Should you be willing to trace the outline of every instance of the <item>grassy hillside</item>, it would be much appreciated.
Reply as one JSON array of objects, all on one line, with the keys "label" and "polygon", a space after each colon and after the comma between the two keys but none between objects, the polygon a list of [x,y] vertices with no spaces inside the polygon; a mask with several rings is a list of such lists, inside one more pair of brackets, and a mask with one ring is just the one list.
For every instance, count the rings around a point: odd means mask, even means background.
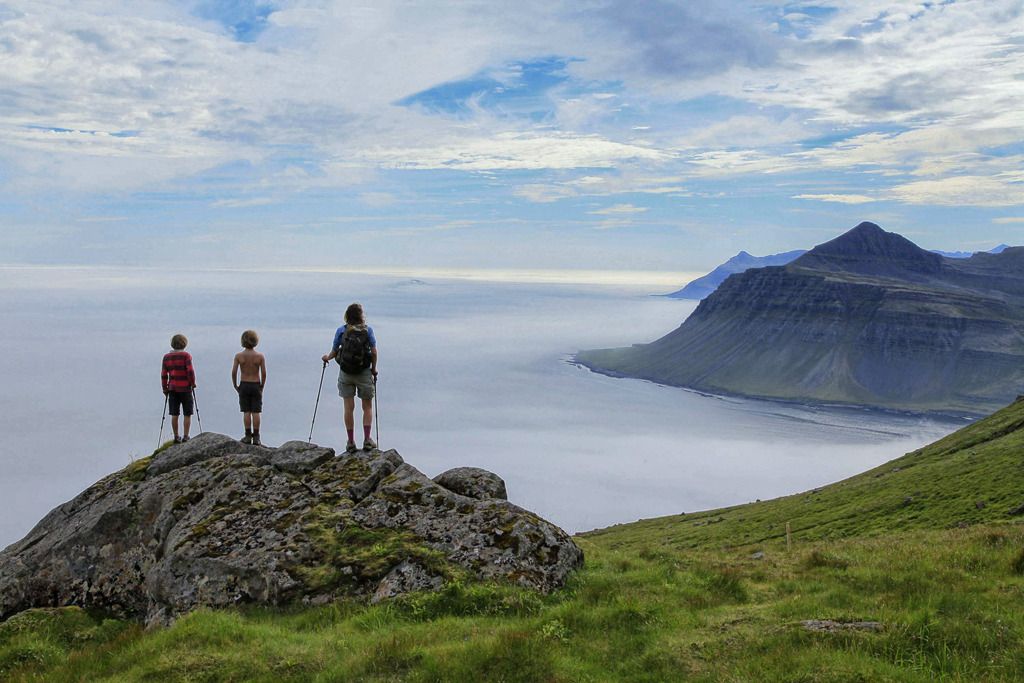
[{"label": "grassy hillside", "polygon": [[1024,519],[1024,509],[1012,515],[1010,511],[1024,505],[1024,410],[1024,401],[1019,401],[932,444],[849,479],[803,493],[768,501],[667,518],[654,519],[582,534],[586,538],[606,544],[634,546],[655,543],[691,548],[757,546],[785,540],[785,525],[789,521],[792,539],[803,542],[874,536],[899,531],[949,528],[960,524],[1001,523]]},{"label": "grassy hillside", "polygon": [[[804,494],[713,511],[655,519],[582,534],[576,540],[587,554],[587,565],[561,593],[545,596],[503,585],[448,585],[440,593],[415,595],[381,607],[346,603],[314,608],[197,612],[170,628],[145,632],[137,626],[72,609],[28,612],[0,626],[0,679],[35,681],[85,680],[652,681],[839,681],[1024,680],[1024,526],[1014,509],[1024,504],[1024,407],[1021,401],[942,440],[870,472]],[[829,620],[830,631],[811,631],[805,620]],[[785,522],[791,523],[791,547],[787,550]],[[860,621],[878,626],[853,628]]]}]

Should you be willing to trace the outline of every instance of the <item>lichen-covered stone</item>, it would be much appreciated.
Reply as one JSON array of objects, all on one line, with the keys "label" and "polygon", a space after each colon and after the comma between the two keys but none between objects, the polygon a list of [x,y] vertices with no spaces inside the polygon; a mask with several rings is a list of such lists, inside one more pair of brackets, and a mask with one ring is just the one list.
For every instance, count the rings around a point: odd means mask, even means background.
[{"label": "lichen-covered stone", "polygon": [[393,569],[378,585],[370,601],[375,604],[410,592],[436,590],[443,586],[444,578],[433,574],[423,567],[415,562],[405,561]]},{"label": "lichen-covered stone", "polygon": [[432,480],[441,486],[459,494],[480,500],[494,499],[507,500],[507,493],[504,480],[496,474],[480,468],[472,467],[458,467],[446,471],[436,477]]},{"label": "lichen-covered stone", "polygon": [[273,450],[270,456],[270,462],[280,470],[294,474],[305,474],[311,471],[321,464],[334,458],[335,453],[333,449],[322,447],[305,442],[293,440],[285,443]]},{"label": "lichen-covered stone", "polygon": [[460,495],[440,486],[406,463],[383,481],[376,491],[352,508],[351,518],[364,527],[407,528],[433,548],[446,551],[449,559],[481,576],[506,578],[520,585],[548,591],[561,587],[571,571],[582,564],[583,553],[562,529],[507,501],[501,500],[480,500]]},{"label": "lichen-covered stone", "polygon": [[212,432],[204,432],[184,443],[174,445],[153,456],[146,472],[146,477],[151,477],[178,469],[187,465],[223,455],[247,453],[263,457],[270,450],[264,447],[244,444],[228,436]]},{"label": "lichen-covered stone", "polygon": [[[461,567],[481,577],[502,577],[547,591],[562,586],[568,573],[582,563],[582,553],[563,530],[504,500],[478,500],[443,488],[403,461],[396,451],[361,452],[334,457],[331,449],[292,441],[277,449],[244,445],[224,435],[206,433],[114,473],[49,513],[25,538],[0,552],[0,621],[31,607],[98,606],[125,617],[163,625],[200,606],[218,607],[248,603],[274,605],[300,601],[318,604],[345,594],[385,599],[408,591],[438,587],[446,567]],[[383,540],[399,544],[383,564],[378,552],[354,553],[340,566],[323,539],[345,545],[360,528],[362,542],[372,546]]]}]

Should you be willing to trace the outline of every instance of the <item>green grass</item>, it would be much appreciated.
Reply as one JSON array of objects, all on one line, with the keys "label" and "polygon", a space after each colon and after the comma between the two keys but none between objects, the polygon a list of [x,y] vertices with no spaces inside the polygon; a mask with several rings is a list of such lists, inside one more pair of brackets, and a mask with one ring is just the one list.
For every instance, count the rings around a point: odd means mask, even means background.
[{"label": "green grass", "polygon": [[[810,493],[704,513],[642,521],[577,536],[588,562],[563,591],[545,596],[505,584],[475,583],[455,574],[441,591],[409,596],[382,606],[343,601],[323,607],[195,612],[171,628],[150,630],[72,608],[32,612],[0,625],[0,679],[20,681],[132,680],[247,681],[252,680],[375,681],[934,681],[1024,681],[1024,524],[1008,510],[1024,503],[1024,405],[1023,401],[938,442],[877,469]],[[372,556],[403,554],[398,538],[372,538],[342,534],[323,538],[337,552],[354,554],[369,567]],[[811,632],[800,624],[809,619],[880,622],[882,631]],[[787,550],[785,522],[793,529]]]}]

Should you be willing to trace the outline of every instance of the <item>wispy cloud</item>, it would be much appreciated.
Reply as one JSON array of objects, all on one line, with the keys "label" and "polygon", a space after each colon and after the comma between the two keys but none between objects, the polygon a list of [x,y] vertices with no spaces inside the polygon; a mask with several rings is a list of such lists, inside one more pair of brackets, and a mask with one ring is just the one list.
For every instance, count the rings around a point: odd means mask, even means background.
[{"label": "wispy cloud", "polygon": [[873,198],[868,196],[856,194],[801,194],[793,196],[794,199],[801,199],[840,203],[847,204],[859,204],[877,201]]},{"label": "wispy cloud", "polygon": [[267,197],[253,197],[255,198],[237,199],[227,199],[214,202],[210,205],[215,208],[241,208],[259,206],[263,206],[274,203],[275,199]]},{"label": "wispy cloud", "polygon": [[586,212],[592,215],[628,215],[646,212],[650,209],[647,207],[640,207],[629,204],[617,204],[607,208]]}]

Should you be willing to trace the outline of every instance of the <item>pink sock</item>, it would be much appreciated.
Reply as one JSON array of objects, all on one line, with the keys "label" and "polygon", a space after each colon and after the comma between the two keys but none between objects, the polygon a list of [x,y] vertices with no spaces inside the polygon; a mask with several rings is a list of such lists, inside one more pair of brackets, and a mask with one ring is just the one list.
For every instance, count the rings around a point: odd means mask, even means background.
[{"label": "pink sock", "polygon": [[349,429],[347,430],[348,440],[350,442],[354,442],[354,431],[353,429]]},{"label": "pink sock", "polygon": [[363,425],[364,435],[364,440],[369,440],[370,436],[371,429],[371,425]]}]

